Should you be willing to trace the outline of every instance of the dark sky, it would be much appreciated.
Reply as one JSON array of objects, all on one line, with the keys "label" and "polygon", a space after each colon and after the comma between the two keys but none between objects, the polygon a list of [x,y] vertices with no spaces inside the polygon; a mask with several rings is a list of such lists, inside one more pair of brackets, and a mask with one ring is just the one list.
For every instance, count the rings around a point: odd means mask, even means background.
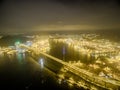
[{"label": "dark sky", "polygon": [[0,2],[0,32],[21,32],[38,31],[60,30],[87,30],[114,29],[120,29],[120,4],[119,0],[3,0],[1,1]]}]

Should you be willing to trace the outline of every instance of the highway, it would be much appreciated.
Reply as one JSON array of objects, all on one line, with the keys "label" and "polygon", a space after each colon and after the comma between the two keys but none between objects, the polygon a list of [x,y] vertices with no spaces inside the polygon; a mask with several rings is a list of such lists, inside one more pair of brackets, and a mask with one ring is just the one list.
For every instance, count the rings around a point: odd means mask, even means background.
[{"label": "highway", "polygon": [[116,80],[111,80],[108,78],[103,78],[96,76],[93,74],[82,69],[72,66],[69,64],[59,59],[45,53],[41,52],[39,53],[51,59],[64,65],[68,68],[68,70],[75,74],[79,76],[85,80],[86,80],[91,83],[93,83],[101,87],[106,88],[111,88],[109,87],[110,85],[108,87],[108,83],[109,84],[117,86],[120,86],[120,82],[114,81]]},{"label": "highway", "polygon": [[43,52],[41,52],[37,51],[38,52],[36,53],[36,52],[35,50],[24,45],[21,45],[21,46],[30,50],[38,55],[43,55],[55,61],[56,62],[57,62],[67,67],[69,71],[73,73],[86,81],[93,84],[103,88],[106,89],[110,89],[111,90],[115,89],[116,90],[120,88],[120,82],[114,80],[108,79],[110,78],[105,78],[99,77],[91,73],[86,71],[86,70],[78,68],[74,66],[72,66],[68,63],[61,60],[57,58]]}]

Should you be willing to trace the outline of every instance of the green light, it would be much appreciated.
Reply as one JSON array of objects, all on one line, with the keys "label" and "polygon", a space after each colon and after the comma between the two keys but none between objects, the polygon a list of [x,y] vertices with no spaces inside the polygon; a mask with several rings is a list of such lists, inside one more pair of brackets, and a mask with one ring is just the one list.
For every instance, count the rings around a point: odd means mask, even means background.
[{"label": "green light", "polygon": [[15,45],[19,45],[20,43],[21,42],[17,41],[16,40]]}]

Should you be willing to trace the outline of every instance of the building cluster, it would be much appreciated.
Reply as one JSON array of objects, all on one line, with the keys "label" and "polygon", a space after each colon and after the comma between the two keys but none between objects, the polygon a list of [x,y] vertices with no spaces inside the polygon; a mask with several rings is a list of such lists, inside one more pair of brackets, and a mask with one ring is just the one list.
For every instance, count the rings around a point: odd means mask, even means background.
[{"label": "building cluster", "polygon": [[69,59],[70,65],[78,66],[77,67],[85,69],[89,71],[90,72],[97,74],[99,76],[103,76],[103,77],[115,79],[120,80],[120,63],[120,44],[119,42],[115,42],[101,37],[101,36],[94,34],[82,34],[80,35],[72,35],[66,36],[64,39],[61,35],[62,38],[54,38],[54,42],[58,43],[59,42],[65,43],[72,51],[70,52],[78,52],[79,56],[78,61],[70,60]]}]

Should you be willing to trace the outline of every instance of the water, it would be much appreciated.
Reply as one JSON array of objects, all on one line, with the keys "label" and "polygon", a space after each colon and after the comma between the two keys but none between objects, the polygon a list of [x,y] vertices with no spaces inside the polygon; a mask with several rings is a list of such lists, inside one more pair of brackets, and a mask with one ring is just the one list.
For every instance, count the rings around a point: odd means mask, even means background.
[{"label": "water", "polygon": [[0,56],[0,90],[6,90],[4,89],[11,90],[31,90],[35,89],[36,90],[40,89],[41,90],[45,90],[46,88],[52,90],[68,90],[73,89],[68,87],[67,82],[65,85],[65,83],[60,85],[57,80],[56,76],[54,75],[57,75],[48,69],[44,67],[43,69],[43,67],[41,68],[40,64],[34,60],[34,59],[29,56],[25,54],[23,54],[17,53],[17,54],[10,56],[8,55]]},{"label": "water", "polygon": [[[2,56],[1,54],[0,57],[0,90],[35,90],[70,90],[79,90],[75,87],[70,87],[67,83],[63,81],[62,83],[60,82],[58,82],[58,77],[57,79],[56,74],[45,67],[44,66],[42,61],[41,58],[39,62],[39,60],[35,60],[31,57],[25,54],[15,53],[17,54],[11,55],[13,56],[6,55]],[[62,59],[66,61],[73,60],[77,60],[81,59],[81,56],[71,48],[69,48],[65,45],[62,43],[61,43],[57,45],[53,42],[49,44],[51,44],[51,48],[52,48],[49,54],[56,57],[60,59]],[[4,46],[4,45],[14,45],[14,43],[16,40],[11,41],[11,40],[8,40],[8,37],[4,39],[0,42],[0,44]],[[24,42],[20,40],[22,39],[18,39],[18,41]],[[10,41],[11,42],[6,43],[8,44],[5,43],[8,41]],[[17,39],[14,37],[13,37],[13,38]],[[4,40],[4,44],[3,42]],[[82,88],[81,90],[83,90]],[[71,52],[72,51],[74,52]],[[40,65],[41,64],[43,65]]]},{"label": "water", "polygon": [[[75,90],[77,89],[73,87],[69,87],[68,83],[64,82],[63,82],[60,84],[59,85],[58,77],[56,77],[56,73],[53,72],[47,68],[42,65],[43,66],[39,65],[42,63],[43,64],[40,60],[40,63],[39,60],[35,60],[31,57],[24,53],[23,54],[17,53],[13,54],[15,55],[9,55],[5,54],[5,55],[0,54],[0,90],[44,90],[48,89],[53,90]],[[12,39],[15,39],[17,38],[15,37],[14,37],[11,39],[10,39],[6,37],[5,39],[0,42],[0,44],[4,46],[5,45],[9,46],[10,45],[14,45],[14,42],[17,41]],[[18,39],[18,40],[22,40],[20,36]],[[6,41],[10,41],[6,43]],[[20,41],[23,42],[25,41]],[[12,43],[11,41],[12,40]]]}]

